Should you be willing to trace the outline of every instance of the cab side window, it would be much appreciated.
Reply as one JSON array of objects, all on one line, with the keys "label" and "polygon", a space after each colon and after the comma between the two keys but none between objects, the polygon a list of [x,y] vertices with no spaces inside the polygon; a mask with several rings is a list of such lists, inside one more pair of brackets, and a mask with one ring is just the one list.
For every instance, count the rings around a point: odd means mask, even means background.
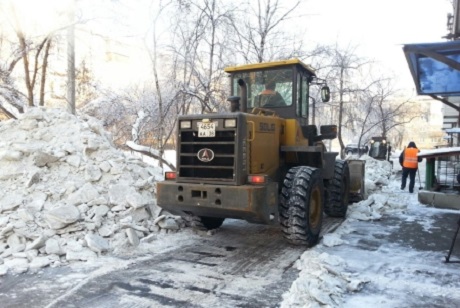
[{"label": "cab side window", "polygon": [[309,95],[307,79],[306,77],[301,75],[302,74],[297,74],[296,82],[297,102],[297,116],[304,118],[308,118],[308,101]]}]

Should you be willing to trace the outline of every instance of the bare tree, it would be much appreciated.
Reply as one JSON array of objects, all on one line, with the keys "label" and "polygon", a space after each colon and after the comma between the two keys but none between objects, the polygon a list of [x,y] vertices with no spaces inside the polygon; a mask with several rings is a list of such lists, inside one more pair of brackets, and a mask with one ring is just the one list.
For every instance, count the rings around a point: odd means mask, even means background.
[{"label": "bare tree", "polygon": [[366,65],[369,64],[369,60],[359,57],[356,53],[356,47],[349,46],[345,48],[342,48],[337,45],[335,47],[330,49],[328,63],[322,71],[327,70],[326,74],[329,86],[332,87],[333,101],[336,105],[337,109],[338,140],[341,148],[341,152],[343,156],[344,144],[342,134],[342,130],[344,122],[344,115],[345,103],[350,100],[351,95],[362,90],[361,85],[356,84],[354,77],[359,74],[361,69]]},{"label": "bare tree", "polygon": [[354,139],[358,139],[358,144],[365,143],[373,136],[389,137],[390,133],[394,131],[392,135],[396,137],[402,131],[403,126],[420,117],[421,115],[418,105],[408,99],[401,96],[399,90],[395,89],[393,82],[394,78],[382,76],[376,76],[366,75],[366,83],[362,82],[363,88],[351,94],[348,105],[344,110],[344,124],[343,128],[349,130]]},{"label": "bare tree", "polygon": [[[222,111],[226,105],[221,103],[225,101],[227,89],[225,88],[226,79],[223,71],[226,55],[232,53],[225,42],[230,22],[232,9],[219,0],[202,0],[200,1],[177,1],[169,3],[168,10],[169,16],[173,16],[170,20],[169,43],[166,49],[157,49],[157,59],[161,58],[161,82],[157,84],[162,88],[163,94],[167,87],[168,98],[175,99],[164,103],[168,108],[163,111],[164,119],[174,117],[178,114],[186,114],[192,112],[199,112],[204,113]],[[152,56],[156,42],[153,42],[153,46],[147,45]],[[165,131],[165,136],[172,136],[172,132]],[[155,12],[158,18],[164,17]],[[166,13],[166,6],[162,9]]]},{"label": "bare tree", "polygon": [[100,120],[104,128],[111,133],[113,141],[116,146],[123,146],[126,142],[131,140],[132,127],[133,119],[135,115],[129,105],[129,97],[128,100],[125,96],[109,91],[102,91],[100,98],[85,105],[81,111]]},{"label": "bare tree", "polygon": [[381,79],[374,84],[375,92],[375,99],[374,108],[376,120],[380,129],[382,137],[387,137],[389,131],[396,127],[409,123],[414,119],[420,117],[420,113],[415,110],[414,111],[413,102],[408,99],[398,99],[397,91],[393,88],[391,79]]},{"label": "bare tree", "polygon": [[[157,97],[159,118],[159,133],[158,144],[159,156],[163,158],[164,150],[164,139],[163,141],[164,133],[164,128],[163,124],[165,116],[163,102],[162,91],[158,74],[158,61],[159,57],[158,53],[157,30],[156,32],[158,20],[164,8],[168,6],[168,3],[164,4],[160,2],[158,10],[156,15],[154,16],[153,23],[152,42],[153,46],[151,51],[149,54],[152,65],[152,68]],[[159,162],[159,166],[163,167],[162,159]]]},{"label": "bare tree", "polygon": [[11,71],[0,66],[0,98],[3,98],[0,101],[0,109],[10,118],[16,118],[15,114],[24,112],[24,98],[20,92],[17,89],[13,79],[11,76]]},{"label": "bare tree", "polygon": [[299,6],[302,1],[298,0],[286,7],[286,1],[272,0],[258,0],[255,2],[251,2],[248,8],[244,7],[245,12],[250,12],[241,14],[241,18],[234,20],[234,29],[236,33],[235,42],[239,55],[248,63],[270,61],[270,60],[290,58],[302,54],[302,41],[289,36],[286,30],[280,28],[293,17],[295,11]]},{"label": "bare tree", "polygon": [[[34,106],[34,89],[37,82],[38,73],[41,67],[41,72],[46,74],[46,72],[48,61],[49,51],[53,34],[51,33],[45,36],[38,44],[34,44],[32,41],[27,39],[23,30],[14,6],[12,4],[11,9],[14,22],[14,28],[18,40],[20,53],[23,61],[25,81],[25,85],[27,92],[28,106]],[[44,93],[46,78],[44,74],[41,79],[40,96],[40,105],[44,105]],[[30,60],[31,56],[33,56],[33,60]]]},{"label": "bare tree", "polygon": [[10,118],[16,118],[17,114],[24,112],[24,106],[26,103],[26,98],[18,89],[14,77],[11,75],[14,69],[22,57],[18,52],[10,53],[11,45],[5,33],[5,26],[0,29],[0,99],[0,109]]}]

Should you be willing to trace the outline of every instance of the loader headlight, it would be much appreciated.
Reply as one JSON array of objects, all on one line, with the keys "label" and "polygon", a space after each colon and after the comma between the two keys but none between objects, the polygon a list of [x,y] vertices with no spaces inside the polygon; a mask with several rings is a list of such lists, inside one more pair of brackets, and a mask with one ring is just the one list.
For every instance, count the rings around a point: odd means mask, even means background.
[{"label": "loader headlight", "polygon": [[227,128],[235,128],[236,126],[236,119],[225,119],[224,122],[224,127]]},{"label": "loader headlight", "polygon": [[193,126],[192,125],[190,120],[185,120],[187,121],[180,121],[180,128],[183,129],[189,129]]}]

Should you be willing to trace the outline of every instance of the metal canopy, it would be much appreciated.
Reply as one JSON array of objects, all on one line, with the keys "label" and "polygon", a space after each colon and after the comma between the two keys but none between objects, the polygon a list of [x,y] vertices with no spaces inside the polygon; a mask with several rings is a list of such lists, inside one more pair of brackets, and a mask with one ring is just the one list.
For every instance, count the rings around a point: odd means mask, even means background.
[{"label": "metal canopy", "polygon": [[460,41],[447,41],[449,42],[433,43],[410,44],[404,45],[403,50],[416,86],[417,94],[422,95],[460,96]]}]

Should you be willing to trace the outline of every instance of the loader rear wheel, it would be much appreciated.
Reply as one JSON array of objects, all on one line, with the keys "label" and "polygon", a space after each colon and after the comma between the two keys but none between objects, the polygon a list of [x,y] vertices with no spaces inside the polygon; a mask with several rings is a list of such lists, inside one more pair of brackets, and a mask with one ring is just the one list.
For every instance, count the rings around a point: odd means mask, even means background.
[{"label": "loader rear wheel", "polygon": [[334,178],[331,180],[326,188],[328,197],[325,206],[325,212],[328,216],[337,217],[345,217],[348,207],[349,200],[350,180],[349,167],[347,161],[340,160],[336,160],[335,165],[334,174]]},{"label": "loader rear wheel", "polygon": [[225,219],[226,218],[221,218],[209,217],[201,216],[190,215],[183,217],[186,222],[188,226],[199,229],[204,230],[210,230],[219,228],[223,223]]},{"label": "loader rear wheel", "polygon": [[324,191],[321,170],[315,168],[303,166],[299,166],[290,169],[286,175],[280,195],[280,221],[284,237],[291,243],[297,245],[305,245],[309,247],[313,246],[318,242],[319,236],[321,230],[324,201]]}]

